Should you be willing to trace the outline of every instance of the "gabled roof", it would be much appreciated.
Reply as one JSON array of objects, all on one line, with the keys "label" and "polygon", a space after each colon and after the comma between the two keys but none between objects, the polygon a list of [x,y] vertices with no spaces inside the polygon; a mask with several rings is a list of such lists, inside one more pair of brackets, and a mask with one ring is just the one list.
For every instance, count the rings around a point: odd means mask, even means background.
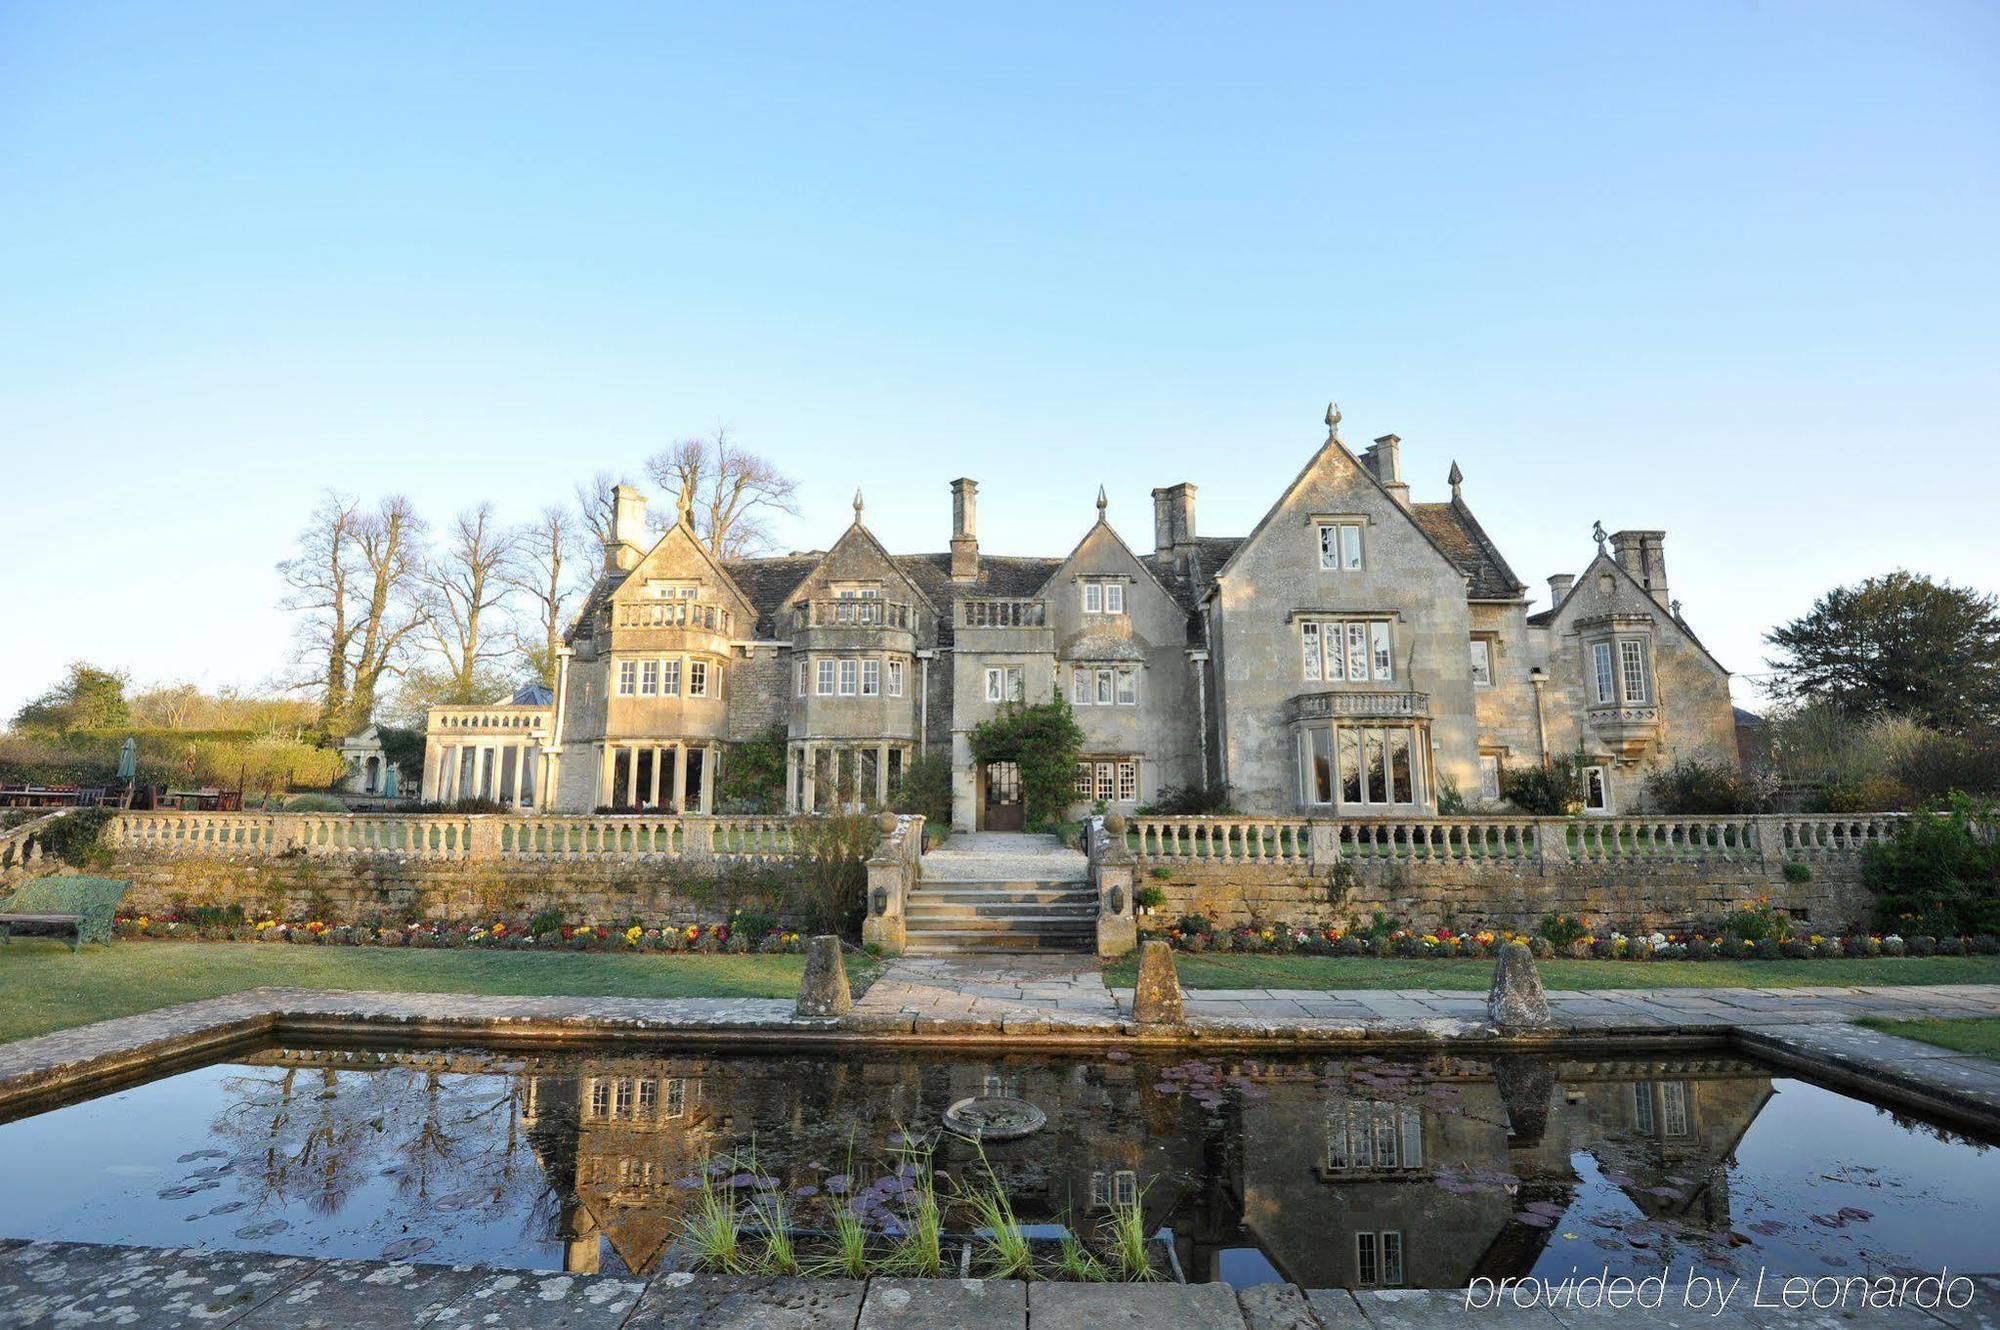
[{"label": "gabled roof", "polygon": [[[832,560],[845,544],[854,540],[862,541],[885,562],[902,574],[926,607],[935,613],[940,612],[942,603],[930,594],[922,582],[905,571],[898,559],[887,550],[859,518],[857,508],[857,518],[827,551],[816,560],[808,570],[807,576]],[[803,577],[784,598],[789,599],[796,593]]]},{"label": "gabled roof", "polygon": [[[1414,511],[1416,505],[1406,507],[1391,494],[1375,475],[1372,469],[1360,461],[1339,438],[1336,430],[1330,429],[1328,438],[1313,454],[1245,538],[1240,541],[1227,559],[1215,571],[1212,582],[1219,582],[1247,547],[1251,546],[1301,488],[1329,451],[1337,450],[1392,508],[1404,514],[1415,528],[1446,562],[1463,573],[1469,572],[1445,547]],[[1330,416],[1330,423],[1337,423],[1338,416]]]},{"label": "gabled roof", "polygon": [[1469,579],[1469,599],[1516,600],[1527,588],[1515,575],[1462,498],[1456,497],[1446,503],[1413,503],[1410,510],[1419,525]]},{"label": "gabled roof", "polygon": [[1562,600],[1547,610],[1528,616],[1525,622],[1532,627],[1550,627],[1569,604],[1581,591],[1587,579],[1594,578],[1600,563],[1635,589],[1651,608],[1665,616],[1724,675],[1731,673],[1704,644],[1685,619],[1660,606],[1647,589],[1609,553],[1601,548],[1573,583]]},{"label": "gabled roof", "polygon": [[1101,529],[1121,551],[1144,571],[1162,593],[1178,603],[1178,599],[1161,580],[1155,567],[1132,550],[1109,522],[1101,506],[1097,519],[1078,541],[1067,556],[1059,563],[1035,594],[1045,598],[1049,596],[1055,580],[1068,565],[1075,560],[1085,546]]}]

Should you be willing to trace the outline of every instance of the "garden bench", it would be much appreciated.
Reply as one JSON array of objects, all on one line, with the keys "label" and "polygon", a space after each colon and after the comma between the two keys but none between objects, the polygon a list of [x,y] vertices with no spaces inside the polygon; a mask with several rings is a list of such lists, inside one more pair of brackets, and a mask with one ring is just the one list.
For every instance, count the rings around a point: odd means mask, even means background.
[{"label": "garden bench", "polygon": [[0,901],[0,942],[10,942],[15,927],[50,928],[71,932],[73,953],[85,942],[111,943],[112,925],[117,906],[132,886],[129,882],[91,877],[66,876],[32,878],[22,882],[8,898]]}]

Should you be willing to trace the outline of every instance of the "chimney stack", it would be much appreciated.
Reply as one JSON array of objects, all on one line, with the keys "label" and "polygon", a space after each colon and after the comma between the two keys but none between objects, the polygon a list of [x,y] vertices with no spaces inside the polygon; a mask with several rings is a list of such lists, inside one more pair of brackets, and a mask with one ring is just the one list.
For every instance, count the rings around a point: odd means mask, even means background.
[{"label": "chimney stack", "polygon": [[632,486],[620,485],[614,488],[611,538],[604,546],[606,571],[631,571],[645,555],[644,537],[647,500],[643,494]]},{"label": "chimney stack", "polygon": [[1195,499],[1197,488],[1194,484],[1184,482],[1169,487],[1157,488],[1152,491],[1155,509],[1155,556],[1173,556],[1176,567],[1185,570],[1187,560],[1195,547]]},{"label": "chimney stack", "polygon": [[954,582],[974,582],[979,574],[979,559],[976,532],[976,481],[969,478],[960,478],[951,483],[953,523],[950,545],[950,575]]},{"label": "chimney stack", "polygon": [[1575,580],[1575,574],[1564,573],[1549,576],[1548,580],[1551,597],[1551,609],[1557,607],[1569,593]]},{"label": "chimney stack", "polygon": [[1409,486],[1402,479],[1400,463],[1400,438],[1393,434],[1387,434],[1376,439],[1370,448],[1365,451],[1362,460],[1378,481],[1400,505],[1407,509],[1410,505]]},{"label": "chimney stack", "polygon": [[1664,609],[1670,605],[1670,600],[1663,551],[1664,532],[1657,530],[1623,530],[1610,537],[1615,559]]}]

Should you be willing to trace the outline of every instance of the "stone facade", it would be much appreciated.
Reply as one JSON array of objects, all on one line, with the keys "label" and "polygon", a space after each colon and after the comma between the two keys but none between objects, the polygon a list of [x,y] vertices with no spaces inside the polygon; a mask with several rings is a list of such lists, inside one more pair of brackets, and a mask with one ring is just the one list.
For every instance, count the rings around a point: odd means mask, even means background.
[{"label": "stone facade", "polygon": [[1551,604],[1539,612],[1466,503],[1455,464],[1447,503],[1415,502],[1392,434],[1357,455],[1338,437],[1339,412],[1328,411],[1328,437],[1246,538],[1197,536],[1192,483],[1154,490],[1154,549],[1136,553],[1111,525],[1101,490],[1095,520],[1065,558],[999,558],[979,552],[974,481],[953,481],[948,553],[892,555],[867,528],[858,492],[853,522],[828,551],[722,562],[701,543],[685,508],[662,537],[648,533],[643,496],[621,486],[603,571],[571,633],[553,696],[496,708],[441,708],[432,714],[425,795],[444,800],[480,795],[520,809],[717,812],[716,781],[731,745],[782,733],[788,808],[809,810],[886,801],[910,762],[927,753],[950,757],[959,829],[1010,829],[1022,815],[1011,772],[972,759],[970,731],[1014,699],[1070,698],[1086,738],[1077,805],[1135,812],[1173,787],[1223,782],[1244,811],[1373,818],[1432,814],[1455,796],[1474,809],[1497,808],[1501,772],[1576,753],[1589,764],[1589,812],[1642,811],[1647,767],[1679,756],[1736,762],[1728,679],[1669,598],[1662,532],[1634,529],[1603,536],[1581,574],[1550,578]]}]

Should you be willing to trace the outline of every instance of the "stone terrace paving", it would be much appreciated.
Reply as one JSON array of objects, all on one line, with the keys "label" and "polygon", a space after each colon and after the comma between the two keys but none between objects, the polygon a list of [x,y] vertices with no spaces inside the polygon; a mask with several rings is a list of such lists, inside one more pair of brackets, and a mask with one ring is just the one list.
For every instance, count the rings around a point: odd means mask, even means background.
[{"label": "stone terrace paving", "polygon": [[640,1327],[688,1327],[692,1330],[915,1330],[1325,1330],[1347,1327],[1405,1330],[1500,1323],[1523,1330],[1563,1330],[1630,1325],[1801,1330],[1805,1327],[1878,1326],[1888,1330],[1963,1330],[2000,1326],[2000,1278],[1976,1276],[1968,1305],[1929,1312],[1912,1307],[1839,1312],[1747,1307],[1754,1294],[1747,1282],[1722,1316],[1681,1308],[1672,1281],[1661,1310],[1465,1310],[1463,1293],[1398,1290],[1352,1293],[1275,1284],[1236,1290],[1225,1284],[1083,1284],[947,1279],[812,1280],[661,1273],[645,1279],[269,1256],[199,1250],[162,1250],[51,1243],[0,1242],[0,1328],[117,1325],[145,1330],[201,1325],[219,1330],[317,1330],[322,1327],[409,1327],[413,1330],[623,1330]]}]

